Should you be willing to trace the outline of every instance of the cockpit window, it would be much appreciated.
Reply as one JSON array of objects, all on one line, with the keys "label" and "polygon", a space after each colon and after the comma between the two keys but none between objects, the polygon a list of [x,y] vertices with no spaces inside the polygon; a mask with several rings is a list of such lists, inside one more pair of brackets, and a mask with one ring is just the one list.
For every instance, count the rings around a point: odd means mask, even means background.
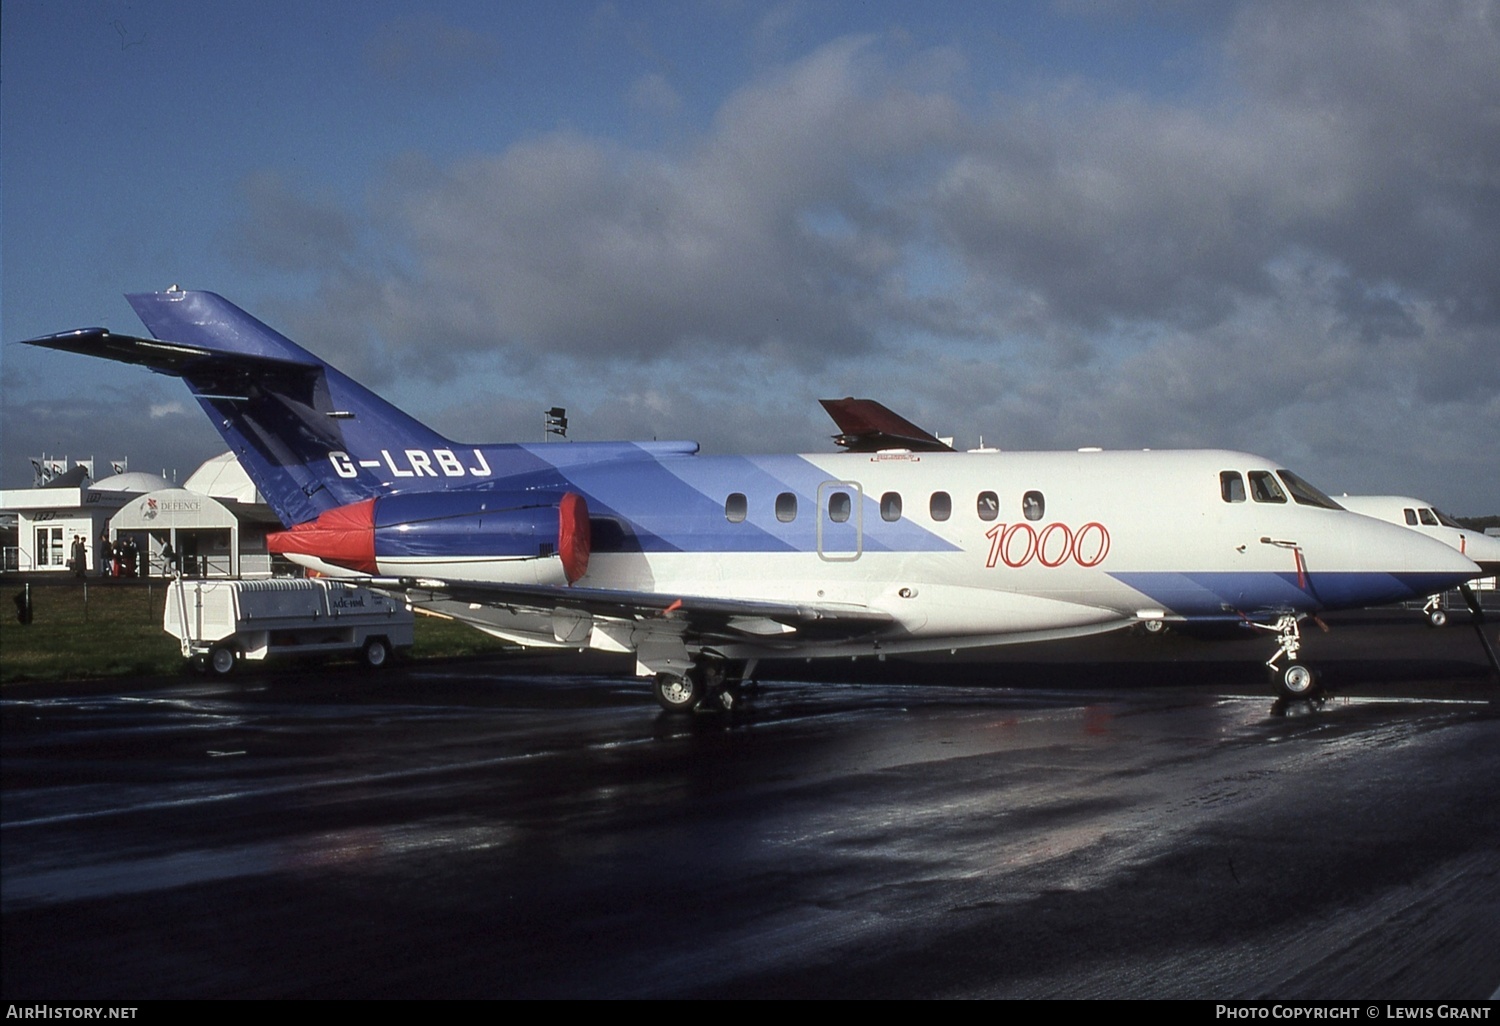
[{"label": "cockpit window", "polygon": [[1464,526],[1458,522],[1452,517],[1446,514],[1442,511],[1434,508],[1433,512],[1443,526],[1463,530]]},{"label": "cockpit window", "polygon": [[1220,473],[1221,491],[1222,498],[1226,502],[1235,503],[1244,502],[1246,498],[1244,481],[1240,473],[1236,471],[1225,471]]},{"label": "cockpit window", "polygon": [[1427,508],[1419,508],[1418,512],[1422,525],[1429,526],[1440,526],[1439,522],[1431,509]]},{"label": "cockpit window", "polygon": [[1261,503],[1286,503],[1286,498],[1274,475],[1269,471],[1250,471],[1248,475],[1250,492],[1254,500]]},{"label": "cockpit window", "polygon": [[1295,501],[1299,504],[1338,510],[1343,508],[1339,504],[1303,479],[1288,470],[1282,469],[1277,472]]},{"label": "cockpit window", "polygon": [[1403,510],[1405,522],[1409,526],[1418,526],[1418,521],[1416,511],[1412,508],[1406,508]]}]

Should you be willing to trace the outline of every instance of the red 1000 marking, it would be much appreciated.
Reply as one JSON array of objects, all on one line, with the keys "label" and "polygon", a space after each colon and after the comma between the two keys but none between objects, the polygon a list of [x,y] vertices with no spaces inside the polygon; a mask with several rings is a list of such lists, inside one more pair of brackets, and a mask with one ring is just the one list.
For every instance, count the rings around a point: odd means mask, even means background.
[{"label": "red 1000 marking", "polygon": [[993,568],[1000,561],[1013,568],[1024,566],[1034,559],[1047,567],[1059,567],[1070,559],[1083,567],[1093,567],[1103,561],[1108,554],[1110,543],[1108,531],[1102,524],[1095,522],[1086,523],[1075,533],[1068,525],[1058,522],[1049,524],[1038,532],[1029,522],[1010,524],[996,524],[985,533],[991,542],[986,567]]}]

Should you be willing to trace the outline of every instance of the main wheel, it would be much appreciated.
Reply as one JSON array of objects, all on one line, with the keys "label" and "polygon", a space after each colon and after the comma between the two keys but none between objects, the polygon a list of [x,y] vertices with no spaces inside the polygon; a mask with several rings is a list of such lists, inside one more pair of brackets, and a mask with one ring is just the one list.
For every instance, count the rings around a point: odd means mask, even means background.
[{"label": "main wheel", "polygon": [[236,665],[237,657],[235,650],[227,645],[217,645],[210,651],[208,658],[208,666],[214,674],[221,676],[227,675],[233,671]]},{"label": "main wheel", "polygon": [[652,691],[658,703],[665,711],[677,713],[691,711],[696,705],[702,693],[702,686],[693,673],[679,675],[664,672],[656,674]]},{"label": "main wheel", "polygon": [[1302,663],[1292,662],[1283,667],[1277,674],[1277,690],[1284,697],[1296,699],[1313,697],[1317,690],[1316,677],[1312,669]]},{"label": "main wheel", "polygon": [[373,670],[382,668],[389,662],[391,655],[391,650],[386,640],[381,637],[373,637],[368,639],[363,649],[363,660],[366,666]]}]

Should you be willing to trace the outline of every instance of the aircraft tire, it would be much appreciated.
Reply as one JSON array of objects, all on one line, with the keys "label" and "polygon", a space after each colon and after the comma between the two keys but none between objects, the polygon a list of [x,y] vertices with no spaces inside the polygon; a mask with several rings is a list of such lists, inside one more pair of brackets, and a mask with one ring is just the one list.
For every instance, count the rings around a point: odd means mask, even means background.
[{"label": "aircraft tire", "polygon": [[234,670],[238,661],[237,654],[231,646],[222,644],[214,647],[208,655],[207,666],[216,676],[226,676]]},{"label": "aircraft tire", "polygon": [[653,693],[656,700],[663,710],[670,713],[685,713],[693,710],[702,696],[703,690],[701,682],[692,674],[680,675],[663,672],[656,675],[653,685]]},{"label": "aircraft tire", "polygon": [[1298,662],[1291,662],[1276,672],[1275,676],[1277,693],[1283,697],[1291,699],[1310,699],[1318,693],[1319,688],[1316,675],[1310,667]]},{"label": "aircraft tire", "polygon": [[388,643],[384,637],[373,637],[368,639],[363,648],[362,657],[366,667],[372,670],[378,670],[389,664],[392,654]]},{"label": "aircraft tire", "polygon": [[1429,626],[1433,628],[1440,628],[1446,625],[1448,620],[1447,614],[1445,610],[1439,608],[1431,610],[1425,615]]}]

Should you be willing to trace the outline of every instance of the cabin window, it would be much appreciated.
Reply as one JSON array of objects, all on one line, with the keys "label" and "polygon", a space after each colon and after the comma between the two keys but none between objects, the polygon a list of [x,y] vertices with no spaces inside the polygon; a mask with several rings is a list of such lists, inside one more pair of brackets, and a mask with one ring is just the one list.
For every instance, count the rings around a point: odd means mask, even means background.
[{"label": "cabin window", "polygon": [[777,496],[775,504],[775,511],[777,519],[782,522],[793,522],[797,515],[797,499],[795,494],[790,492],[783,492]]},{"label": "cabin window", "polygon": [[747,516],[747,497],[742,493],[732,493],[727,498],[725,504],[725,516],[728,521],[734,523],[743,522]]},{"label": "cabin window", "polygon": [[951,515],[952,509],[951,497],[948,493],[940,491],[931,494],[929,506],[930,517],[935,521],[947,521]]},{"label": "cabin window", "polygon": [[1411,508],[1405,508],[1403,511],[1405,523],[1410,526],[1417,526],[1419,522],[1415,510]]},{"label": "cabin window", "polygon": [[1250,492],[1255,501],[1261,503],[1286,503],[1286,497],[1272,473],[1268,471],[1252,471],[1248,473]]},{"label": "cabin window", "polygon": [[992,521],[998,518],[999,512],[999,505],[997,493],[990,491],[983,491],[977,496],[976,505],[978,517],[983,521]]},{"label": "cabin window", "polygon": [[1045,500],[1042,492],[1033,490],[1025,493],[1022,500],[1022,508],[1023,514],[1027,520],[1036,521],[1042,519],[1045,514]]},{"label": "cabin window", "polygon": [[1224,471],[1220,475],[1222,501],[1233,503],[1244,502],[1246,498],[1244,482],[1240,473],[1235,471]]},{"label": "cabin window", "polygon": [[850,495],[845,492],[835,492],[829,495],[828,506],[828,513],[831,521],[837,523],[847,522],[851,517],[852,504]]},{"label": "cabin window", "polygon": [[899,493],[889,492],[882,495],[880,502],[880,511],[882,519],[888,522],[895,522],[900,520],[902,515],[902,500]]},{"label": "cabin window", "polygon": [[1431,509],[1425,508],[1419,508],[1418,512],[1422,525],[1427,526],[1440,526],[1439,522]]},{"label": "cabin window", "polygon": [[1337,510],[1343,509],[1339,504],[1315,487],[1289,470],[1281,469],[1276,472],[1297,504]]}]

